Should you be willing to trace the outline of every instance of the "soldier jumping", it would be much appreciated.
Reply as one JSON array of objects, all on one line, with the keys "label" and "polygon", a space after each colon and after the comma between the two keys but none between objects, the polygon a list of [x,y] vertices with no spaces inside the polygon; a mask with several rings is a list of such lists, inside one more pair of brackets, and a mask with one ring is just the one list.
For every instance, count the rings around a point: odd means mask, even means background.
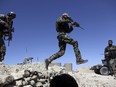
[{"label": "soldier jumping", "polygon": [[88,60],[86,60],[82,59],[80,50],[79,50],[78,46],[78,42],[74,40],[74,39],[67,35],[67,33],[69,33],[73,31],[73,26],[80,27],[81,28],[79,24],[78,23],[73,21],[70,16],[66,13],[63,13],[61,17],[58,19],[57,18],[56,25],[56,30],[58,34],[57,38],[59,42],[59,51],[51,56],[49,57],[51,58],[45,59],[45,65],[47,70],[49,65],[53,60],[54,60],[64,55],[66,47],[66,44],[69,44],[73,46],[76,58],[76,63],[78,64],[82,64],[88,62]]}]

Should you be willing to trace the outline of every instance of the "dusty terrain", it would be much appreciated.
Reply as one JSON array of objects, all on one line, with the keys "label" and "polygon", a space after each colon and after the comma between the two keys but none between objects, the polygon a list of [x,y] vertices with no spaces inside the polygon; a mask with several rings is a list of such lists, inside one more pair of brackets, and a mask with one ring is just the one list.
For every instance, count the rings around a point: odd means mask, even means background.
[{"label": "dusty terrain", "polygon": [[46,71],[44,63],[28,63],[30,64],[18,65],[7,65],[1,64],[0,67],[0,87],[41,87],[39,86],[45,87],[49,87],[49,83],[50,79],[52,79],[54,76],[59,75],[65,73],[67,73],[74,77],[77,82],[79,86],[80,87],[116,87],[116,78],[115,80],[113,76],[104,76],[93,73],[95,72],[89,69],[91,68],[89,66],[85,67],[81,67],[76,70],[77,71],[67,72],[64,67],[60,67],[55,65],[56,66],[49,67],[48,71],[47,69]]}]

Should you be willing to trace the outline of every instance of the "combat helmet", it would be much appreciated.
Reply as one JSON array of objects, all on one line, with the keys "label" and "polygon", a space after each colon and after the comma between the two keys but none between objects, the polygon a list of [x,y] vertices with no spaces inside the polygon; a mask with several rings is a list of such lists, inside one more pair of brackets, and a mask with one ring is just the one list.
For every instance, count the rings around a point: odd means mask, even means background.
[{"label": "combat helmet", "polygon": [[10,12],[6,15],[10,17],[10,15],[13,19],[16,18],[16,14],[14,12]]},{"label": "combat helmet", "polygon": [[62,16],[65,16],[70,17],[68,13],[63,13]]}]

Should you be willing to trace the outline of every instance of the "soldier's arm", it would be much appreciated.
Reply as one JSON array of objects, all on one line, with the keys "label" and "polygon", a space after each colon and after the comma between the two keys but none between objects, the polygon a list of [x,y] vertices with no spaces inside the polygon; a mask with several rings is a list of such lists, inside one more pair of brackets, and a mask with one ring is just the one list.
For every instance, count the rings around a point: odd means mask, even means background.
[{"label": "soldier's arm", "polygon": [[71,17],[68,17],[68,20],[70,20],[72,25],[78,27],[80,27],[79,23],[74,21],[73,20]]},{"label": "soldier's arm", "polygon": [[116,50],[116,46],[114,46],[115,52]]},{"label": "soldier's arm", "polygon": [[5,25],[5,20],[4,22],[5,16],[4,14],[0,14],[0,23],[1,25]]},{"label": "soldier's arm", "polygon": [[107,46],[104,50],[104,55],[106,59],[107,56],[105,55],[108,55],[108,48]]},{"label": "soldier's arm", "polygon": [[7,24],[4,20],[6,19],[6,16],[4,14],[0,14],[0,24],[7,28],[9,28],[8,22]]},{"label": "soldier's arm", "polygon": [[108,48],[107,46],[104,50],[104,56],[106,60],[108,57]]},{"label": "soldier's arm", "polygon": [[2,25],[7,28],[9,28],[9,25],[4,21],[0,19],[0,25]]},{"label": "soldier's arm", "polygon": [[104,50],[104,54],[106,54],[108,52],[108,48],[107,46]]},{"label": "soldier's arm", "polygon": [[4,21],[0,19],[0,23],[1,25],[5,25],[5,22]]}]

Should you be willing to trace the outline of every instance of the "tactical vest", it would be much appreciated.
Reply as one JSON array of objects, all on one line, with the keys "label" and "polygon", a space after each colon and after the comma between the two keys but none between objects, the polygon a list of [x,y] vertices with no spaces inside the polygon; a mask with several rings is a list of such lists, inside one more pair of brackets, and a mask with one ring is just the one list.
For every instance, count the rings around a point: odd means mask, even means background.
[{"label": "tactical vest", "polygon": [[110,46],[106,47],[107,54],[105,55],[109,58],[112,59],[116,58],[116,46],[108,47]]},{"label": "tactical vest", "polygon": [[70,33],[73,29],[73,27],[69,25],[69,22],[59,22],[62,21],[62,18],[61,18],[57,20],[56,23],[56,30],[57,32]]}]

